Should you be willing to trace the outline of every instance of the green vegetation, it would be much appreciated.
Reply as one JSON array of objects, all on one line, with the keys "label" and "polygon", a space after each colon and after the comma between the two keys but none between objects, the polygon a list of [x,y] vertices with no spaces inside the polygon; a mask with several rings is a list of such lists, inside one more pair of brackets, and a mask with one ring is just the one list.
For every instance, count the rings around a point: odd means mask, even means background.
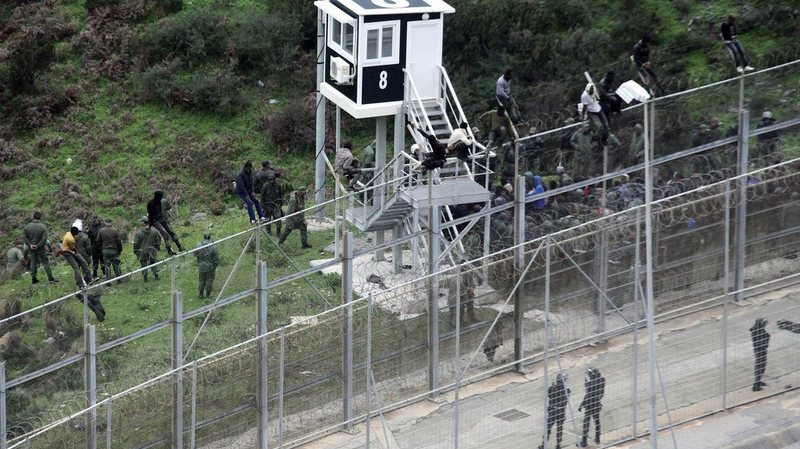
[{"label": "green vegetation", "polygon": [[[235,0],[59,0],[4,2],[0,7],[0,184],[0,248],[4,254],[34,210],[43,210],[54,244],[74,218],[109,217],[124,234],[131,236],[153,190],[162,189],[177,209],[174,226],[186,247],[191,249],[210,226],[216,240],[247,228],[246,214],[230,191],[230,181],[245,159],[278,161],[287,186],[312,184],[314,146],[315,12],[311,2]],[[717,36],[719,24],[728,13],[738,13],[741,39],[759,68],[796,57],[798,9],[793,0],[720,2],[608,0],[547,2],[524,0],[495,1],[489,9],[485,0],[451,0],[457,12],[446,19],[444,61],[467,114],[474,118],[489,107],[495,80],[507,66],[515,69],[514,93],[527,116],[564,110],[577,101],[585,69],[598,79],[608,69],[629,73],[628,51],[643,32],[653,32],[653,58],[664,79],[696,84],[729,76],[733,69]],[[12,379],[81,350],[82,305],[71,298],[61,307],[16,324],[10,352],[2,353]],[[109,319],[97,326],[99,342],[107,342],[170,317],[170,286],[166,271],[160,282],[145,284],[140,277],[103,291]],[[100,357],[101,379],[118,389],[168,369],[168,331],[163,331]],[[337,276],[317,276],[311,285],[298,281],[271,294],[271,327],[286,323],[291,315],[311,315],[331,307],[340,293]],[[213,314],[193,351],[205,355],[254,335],[253,300],[248,298]],[[6,317],[72,291],[70,269],[61,263],[54,270],[61,284],[30,286],[28,277],[0,285],[0,304]],[[313,259],[331,256],[317,252],[333,240],[332,230],[310,234],[313,251],[301,251],[293,234],[286,250],[289,260],[265,242],[264,253],[273,279],[304,267]],[[44,396],[47,381],[11,398],[10,411],[26,417],[55,401]],[[195,297],[196,274],[191,256],[176,263],[178,289],[186,293],[186,312],[204,304]],[[215,293],[221,287],[246,243],[238,238],[220,248],[224,262],[217,275]],[[253,253],[248,251],[225,293],[233,293],[254,286]],[[787,112],[798,105],[779,105],[783,92],[770,92],[768,84],[752,107]],[[344,120],[344,132],[362,146],[372,140],[369,123]],[[138,267],[128,244],[122,257],[126,272]],[[187,346],[203,319],[186,322]],[[80,367],[64,381],[81,388]],[[206,220],[188,222],[197,211],[209,214]],[[702,117],[704,104],[697,101],[697,115]]]}]

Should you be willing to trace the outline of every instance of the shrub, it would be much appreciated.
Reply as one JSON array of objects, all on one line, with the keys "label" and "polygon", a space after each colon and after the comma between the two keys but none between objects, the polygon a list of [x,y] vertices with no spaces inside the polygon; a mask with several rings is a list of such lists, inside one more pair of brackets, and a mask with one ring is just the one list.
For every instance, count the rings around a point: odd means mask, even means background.
[{"label": "shrub", "polygon": [[4,66],[1,72],[5,74],[0,82],[13,94],[23,94],[36,92],[36,81],[41,72],[45,71],[55,57],[55,44],[74,33],[74,27],[65,12],[57,8],[53,2],[38,2],[28,5],[23,5],[15,8],[11,19],[0,33],[0,66]]},{"label": "shrub", "polygon": [[286,105],[282,110],[262,116],[258,126],[268,135],[276,145],[278,156],[293,152],[298,153],[315,147],[315,102],[313,96],[308,96],[299,100]]},{"label": "shrub", "polygon": [[141,50],[147,60],[151,63],[157,63],[167,60],[180,59],[190,66],[198,65],[208,59],[223,56],[226,50],[225,17],[220,13],[207,8],[197,8],[164,18],[154,23],[143,33],[141,43]]},{"label": "shrub", "polygon": [[296,16],[284,15],[270,15],[266,13],[253,14],[243,13],[235,19],[230,28],[230,38],[228,46],[233,54],[237,57],[239,66],[244,69],[260,69],[269,75],[283,73],[294,64],[299,48],[298,43],[301,38],[300,24]]},{"label": "shrub", "polygon": [[239,89],[241,85],[240,78],[234,74],[232,69],[228,68],[221,69],[214,73],[195,73],[184,77],[178,73],[181,66],[180,60],[172,60],[154,66],[143,71],[136,79],[139,92],[145,100],[160,100],[170,107],[179,107],[186,110],[212,112],[225,116],[232,116],[247,104]]}]

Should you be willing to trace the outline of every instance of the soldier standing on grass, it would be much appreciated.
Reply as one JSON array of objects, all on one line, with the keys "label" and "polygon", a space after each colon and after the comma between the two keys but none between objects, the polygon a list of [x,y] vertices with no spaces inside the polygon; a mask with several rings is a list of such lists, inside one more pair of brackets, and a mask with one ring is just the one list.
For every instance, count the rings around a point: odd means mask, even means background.
[{"label": "soldier standing on grass", "polygon": [[[99,232],[98,237],[102,250],[103,259],[107,278],[112,278],[112,269],[115,277],[121,277],[120,259],[120,255],[123,249],[121,238],[119,231],[112,225],[110,220],[105,220],[104,225]],[[116,283],[121,284],[122,279],[118,279]]]},{"label": "soldier standing on grass", "polygon": [[216,245],[212,244],[210,233],[205,233],[202,241],[198,243],[198,250],[194,253],[198,263],[199,283],[198,290],[200,299],[206,298],[210,298],[213,287],[213,283],[215,279],[215,271],[220,262],[218,250]]},{"label": "soldier standing on grass", "polygon": [[[97,215],[93,215],[91,219],[91,223],[87,231],[88,236],[92,246],[91,258],[93,278],[98,278],[98,267],[101,266],[103,271],[103,277],[107,276],[107,272],[105,270],[105,266],[102,259],[102,250],[100,242],[98,238],[99,231],[102,227],[102,222]],[[87,264],[89,261],[87,258]]]},{"label": "soldier standing on grass", "polygon": [[170,236],[176,245],[179,252],[183,251],[182,246],[177,235],[171,226],[170,218],[169,213],[172,208],[171,204],[165,197],[161,199],[162,217],[161,225],[163,226],[165,230]]},{"label": "soldier standing on grass", "polygon": [[[133,250],[139,261],[142,269],[157,262],[157,253],[160,249],[161,237],[158,231],[148,225],[148,216],[142,216],[140,220],[143,226],[137,232],[134,237]],[[151,269],[154,279],[159,280],[158,270],[156,266],[152,266]],[[145,269],[142,274],[145,282],[148,282],[148,273]]]},{"label": "soldier standing on grass", "polygon": [[[261,188],[260,193],[266,219],[271,221],[280,219],[283,215],[282,205],[283,203],[283,191],[276,179],[274,171],[271,176],[267,176],[264,183]],[[276,234],[280,237],[282,225],[281,221],[277,221],[276,226]],[[271,224],[267,223],[266,228],[267,235],[271,235]]]},{"label": "soldier standing on grass", "polygon": [[302,248],[312,248],[308,241],[308,237],[307,226],[304,213],[305,203],[306,188],[301,186],[291,193],[288,206],[286,223],[280,235],[278,244],[283,244],[287,237],[293,230],[298,229],[300,233]]},{"label": "soldier standing on grass", "polygon": [[37,277],[39,263],[43,265],[49,281],[53,283],[59,282],[53,277],[48,257],[47,248],[48,244],[46,227],[41,221],[42,213],[38,211],[33,213],[33,219],[23,228],[23,239],[24,243],[28,249],[28,257],[30,264],[30,268],[32,279],[32,284],[37,284],[39,281]]}]

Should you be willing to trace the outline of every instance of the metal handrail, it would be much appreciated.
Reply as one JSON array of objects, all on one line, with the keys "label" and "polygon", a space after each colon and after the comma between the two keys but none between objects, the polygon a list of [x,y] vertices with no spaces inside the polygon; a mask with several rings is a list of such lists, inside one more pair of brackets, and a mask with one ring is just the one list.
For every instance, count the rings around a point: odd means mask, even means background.
[{"label": "metal handrail", "polygon": [[[428,130],[433,134],[434,130],[426,113],[419,94],[412,77],[410,73],[405,69],[403,69],[410,88],[406,90],[414,93],[414,99],[409,98],[408,101],[414,101],[420,109],[422,113]],[[409,109],[413,111],[413,107]]]}]

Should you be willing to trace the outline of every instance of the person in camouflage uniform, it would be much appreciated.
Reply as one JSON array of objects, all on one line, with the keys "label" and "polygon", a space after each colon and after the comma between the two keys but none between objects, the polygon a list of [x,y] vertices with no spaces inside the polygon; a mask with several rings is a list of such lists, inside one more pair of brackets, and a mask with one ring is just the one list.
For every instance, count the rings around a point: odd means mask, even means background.
[{"label": "person in camouflage uniform", "polygon": [[[119,231],[112,225],[110,220],[106,220],[103,226],[98,233],[98,239],[102,249],[103,259],[108,278],[112,277],[112,268],[115,277],[121,277],[120,259],[120,255],[123,250],[121,238]],[[121,278],[116,282],[119,284],[123,283]]]},{"label": "person in camouflage uniform", "polygon": [[[475,314],[474,300],[475,298],[475,288],[481,284],[481,280],[475,269],[468,265],[464,265],[459,277],[460,279],[460,320],[463,325],[468,317],[471,324],[479,321]],[[455,328],[456,306],[454,300],[449,318],[449,324],[451,328]],[[461,263],[465,264],[466,260],[462,260]]]},{"label": "person in camouflage uniform", "polygon": [[33,219],[23,228],[23,241],[27,249],[27,257],[30,263],[30,268],[32,279],[32,285],[39,282],[37,276],[39,264],[43,265],[49,281],[53,283],[59,282],[53,277],[48,257],[47,246],[47,230],[45,226],[41,221],[42,215],[39,211],[33,213]]},{"label": "person in camouflage uniform", "polygon": [[92,253],[93,249],[90,237],[84,232],[81,229],[79,233],[76,237],[75,235],[77,252],[80,254],[87,263],[87,265],[91,263],[92,257]]},{"label": "person in camouflage uniform", "polygon": [[[102,249],[101,244],[98,238],[99,230],[102,228],[103,224],[99,217],[94,214],[91,219],[91,223],[87,231],[88,236],[92,246],[91,261],[93,278],[98,278],[98,267],[102,267],[104,277],[108,275],[105,271],[105,266],[102,260]],[[90,261],[87,258],[87,263]]]},{"label": "person in camouflage uniform", "polygon": [[183,250],[182,246],[176,233],[171,226],[170,218],[169,213],[172,208],[171,204],[165,197],[161,199],[162,219],[161,224],[169,235],[175,244],[179,252],[182,252]]},{"label": "person in camouflage uniform", "polygon": [[286,239],[291,232],[296,229],[300,231],[300,235],[302,248],[312,248],[308,241],[308,237],[307,226],[304,212],[302,212],[305,208],[305,203],[306,187],[300,187],[293,191],[290,195],[289,203],[287,211],[287,215],[291,215],[286,220],[286,224],[280,235],[278,244],[283,244]]},{"label": "person in camouflage uniform", "polygon": [[198,249],[194,254],[197,260],[198,265],[199,281],[198,290],[200,299],[206,298],[210,298],[211,292],[213,288],[213,284],[215,277],[215,269],[219,266],[220,262],[217,246],[212,244],[210,233],[206,233],[202,241],[198,243]]},{"label": "person in camouflage uniform", "polygon": [[[283,190],[277,182],[274,171],[271,176],[267,176],[260,190],[261,198],[261,202],[263,206],[266,219],[270,221],[280,219],[283,215],[282,204],[283,206]],[[279,221],[276,224],[276,232],[278,236],[281,234],[282,223]],[[266,224],[266,232],[271,236],[271,224]]]},{"label": "person in camouflage uniform", "polygon": [[[159,232],[155,228],[148,226],[148,216],[142,216],[140,220],[143,226],[137,232],[134,237],[133,250],[139,261],[142,269],[157,262],[157,253],[160,249],[161,243],[161,237]],[[151,269],[154,279],[159,280],[158,270],[156,266],[152,266]],[[148,282],[148,273],[146,269],[142,272],[144,281]]]}]

